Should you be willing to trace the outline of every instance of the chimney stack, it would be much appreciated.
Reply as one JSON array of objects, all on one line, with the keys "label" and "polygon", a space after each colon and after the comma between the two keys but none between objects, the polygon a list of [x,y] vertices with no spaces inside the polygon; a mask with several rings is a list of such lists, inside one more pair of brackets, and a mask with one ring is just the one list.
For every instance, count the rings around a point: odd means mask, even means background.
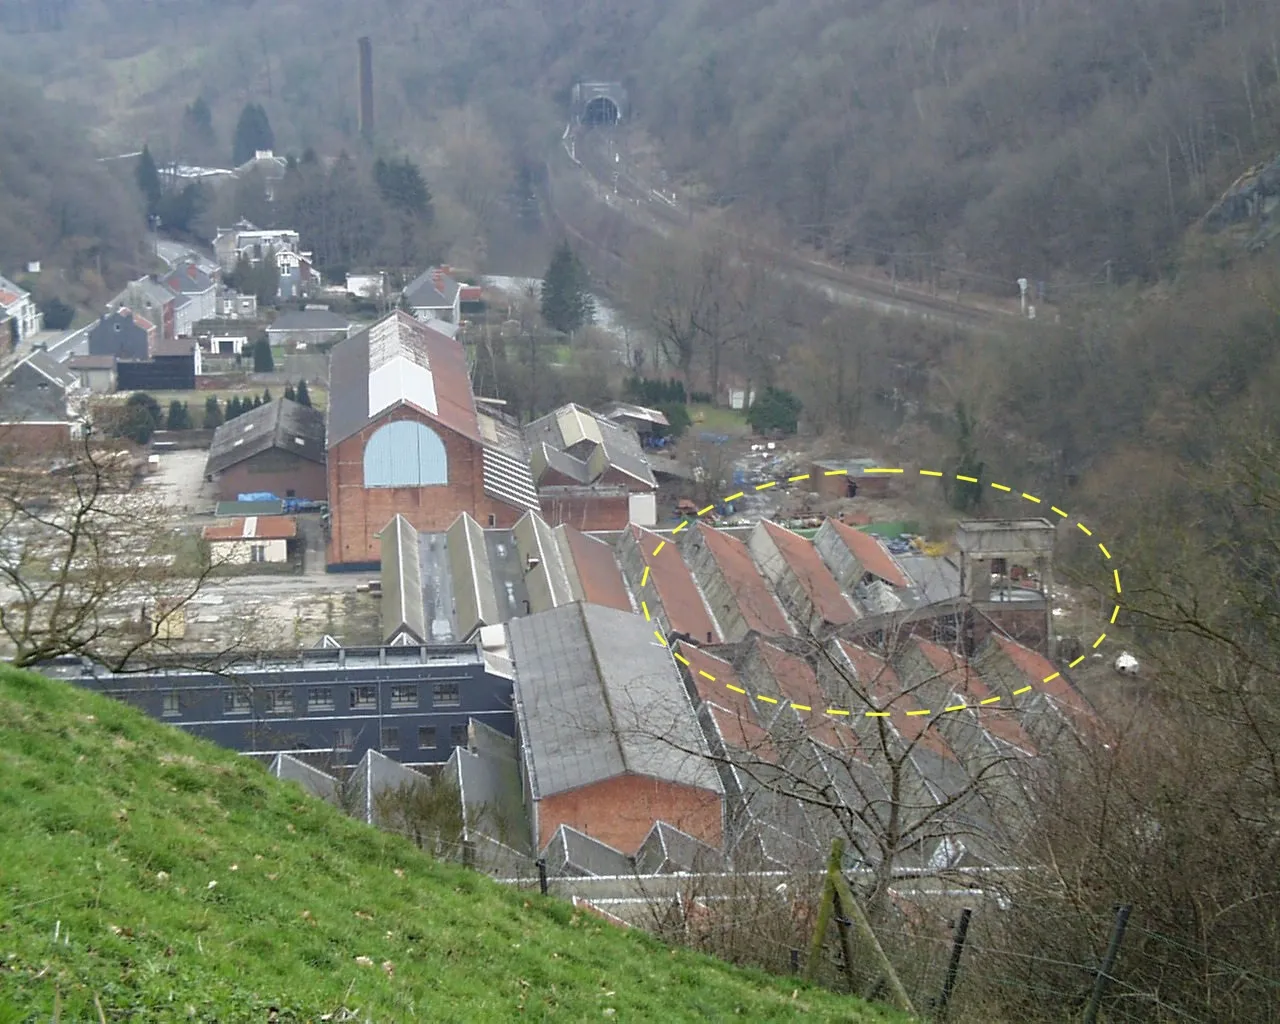
[{"label": "chimney stack", "polygon": [[371,142],[373,135],[373,77],[371,39],[366,35],[358,40],[358,121],[360,134],[366,142]]}]

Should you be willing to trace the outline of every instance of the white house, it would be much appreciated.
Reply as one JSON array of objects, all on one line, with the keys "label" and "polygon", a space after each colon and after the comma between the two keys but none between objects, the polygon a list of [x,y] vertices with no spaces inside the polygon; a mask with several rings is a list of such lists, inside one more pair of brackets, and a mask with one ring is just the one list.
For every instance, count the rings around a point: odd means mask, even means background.
[{"label": "white house", "polygon": [[225,524],[205,527],[203,534],[204,540],[209,544],[212,563],[228,565],[266,563],[282,563],[287,561],[289,542],[297,537],[296,521],[290,517],[275,516],[263,517],[252,516],[232,520]]},{"label": "white house", "polygon": [[5,324],[12,319],[17,324],[18,340],[22,341],[41,330],[43,326],[43,317],[30,294],[8,279],[0,276],[0,324]]}]

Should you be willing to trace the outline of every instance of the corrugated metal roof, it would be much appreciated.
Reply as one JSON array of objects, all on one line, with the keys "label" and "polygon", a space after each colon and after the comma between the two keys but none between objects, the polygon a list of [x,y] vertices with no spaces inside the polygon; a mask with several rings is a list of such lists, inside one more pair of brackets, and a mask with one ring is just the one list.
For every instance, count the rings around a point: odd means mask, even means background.
[{"label": "corrugated metal roof", "polygon": [[568,565],[553,530],[538,514],[531,512],[520,518],[512,532],[525,565],[525,581],[533,612],[541,612],[569,604],[575,600]]},{"label": "corrugated metal roof", "polygon": [[514,507],[537,512],[540,508],[537,491],[527,462],[507,451],[486,445],[483,449],[483,480],[486,493]]},{"label": "corrugated metal roof", "polygon": [[399,633],[407,631],[422,644],[431,638],[425,616],[418,532],[403,515],[396,515],[380,534],[381,579],[382,591],[380,615],[383,641],[388,643]]},{"label": "corrugated metal roof", "polygon": [[493,575],[483,529],[468,513],[462,513],[446,531],[447,554],[450,562],[459,639],[467,638],[483,625],[500,623],[503,619],[495,595]]},{"label": "corrugated metal roof", "polygon": [[237,518],[228,523],[208,526],[203,529],[203,539],[210,541],[232,541],[246,539],[260,539],[267,540],[290,539],[297,537],[297,522],[292,518],[273,516],[265,517],[249,516],[244,518]]},{"label": "corrugated metal roof", "polygon": [[532,767],[533,794],[539,799],[628,773],[660,779],[722,793],[719,777],[705,756],[709,751],[668,650],[656,642],[649,625],[637,616],[602,607],[577,603],[512,621],[508,626],[515,666],[520,728]]}]

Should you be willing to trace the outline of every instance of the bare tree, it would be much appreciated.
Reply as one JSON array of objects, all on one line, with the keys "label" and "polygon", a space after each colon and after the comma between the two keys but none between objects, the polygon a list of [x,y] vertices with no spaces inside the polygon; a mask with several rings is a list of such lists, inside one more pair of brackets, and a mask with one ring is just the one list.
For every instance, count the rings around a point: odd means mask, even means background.
[{"label": "bare tree", "polygon": [[171,528],[159,493],[134,491],[135,459],[129,451],[108,451],[87,437],[71,443],[53,465],[34,465],[15,456],[0,459],[0,634],[11,648],[11,661],[22,668],[65,655],[78,655],[120,672],[143,656],[171,650],[185,608],[219,567],[217,560],[194,553]]}]

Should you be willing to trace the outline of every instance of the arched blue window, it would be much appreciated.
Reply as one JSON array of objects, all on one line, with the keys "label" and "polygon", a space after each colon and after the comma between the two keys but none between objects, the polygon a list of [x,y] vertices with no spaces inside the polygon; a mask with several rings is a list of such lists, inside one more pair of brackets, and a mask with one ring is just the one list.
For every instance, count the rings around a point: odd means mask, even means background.
[{"label": "arched blue window", "polygon": [[382,426],[367,442],[364,453],[364,486],[369,487],[415,487],[447,484],[448,478],[446,450],[441,438],[427,426],[413,421],[401,420]]}]

